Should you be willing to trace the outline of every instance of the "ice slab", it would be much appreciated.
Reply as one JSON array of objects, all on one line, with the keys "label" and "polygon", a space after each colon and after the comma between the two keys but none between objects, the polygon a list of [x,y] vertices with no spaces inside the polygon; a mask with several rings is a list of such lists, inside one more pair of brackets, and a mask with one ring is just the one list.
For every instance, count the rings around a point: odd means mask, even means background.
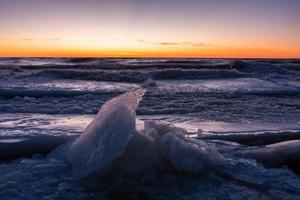
[{"label": "ice slab", "polygon": [[72,164],[74,173],[78,178],[82,178],[94,173],[103,174],[111,164],[124,153],[126,147],[132,137],[137,133],[135,123],[135,111],[139,103],[146,90],[140,89],[129,92],[114,98],[108,101],[102,106],[94,120],[92,122],[83,133],[71,146],[68,153],[68,159]]}]

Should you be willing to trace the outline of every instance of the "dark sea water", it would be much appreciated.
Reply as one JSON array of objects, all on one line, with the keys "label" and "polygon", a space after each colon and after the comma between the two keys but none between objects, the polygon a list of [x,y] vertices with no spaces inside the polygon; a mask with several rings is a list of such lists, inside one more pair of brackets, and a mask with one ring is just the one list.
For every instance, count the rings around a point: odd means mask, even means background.
[{"label": "dark sea water", "polygon": [[[199,129],[208,134],[237,133],[259,133],[300,132],[300,60],[288,60],[256,59],[247,60],[227,59],[121,59],[87,58],[0,58],[0,145],[22,141],[34,136],[46,135],[57,136],[78,136],[91,121],[103,103],[109,99],[130,90],[143,87],[148,89],[137,111],[139,124],[146,118],[171,123],[194,132]],[[134,184],[128,182],[128,188],[116,189],[120,187],[118,181],[99,184],[96,189],[74,180],[70,174],[70,165],[55,151],[53,156],[36,155],[30,158],[21,158],[11,161],[1,161],[0,166],[0,199],[115,199],[122,196],[126,199],[271,199],[300,198],[300,178],[287,168],[276,169],[266,168],[252,160],[242,159],[240,169],[236,176],[250,184],[245,184],[222,177],[212,172],[208,172],[200,177],[162,177],[161,182],[143,185],[137,190]],[[113,186],[107,188],[107,184]]]}]

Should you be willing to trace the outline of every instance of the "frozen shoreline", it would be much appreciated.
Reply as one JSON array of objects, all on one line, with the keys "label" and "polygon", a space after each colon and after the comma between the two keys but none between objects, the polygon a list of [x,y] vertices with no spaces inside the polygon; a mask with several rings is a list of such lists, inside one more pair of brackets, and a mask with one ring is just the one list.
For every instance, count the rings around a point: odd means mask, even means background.
[{"label": "frozen shoreline", "polygon": [[[8,60],[0,60],[0,105],[0,149],[10,149],[10,161],[0,161],[0,196],[6,199],[34,199],[38,196],[48,199],[67,198],[75,199],[94,198],[113,198],[120,195],[130,198],[163,199],[196,198],[205,199],[221,197],[235,199],[243,199],[295,198],[299,196],[300,180],[292,171],[282,166],[291,161],[280,158],[294,157],[298,159],[298,143],[300,127],[299,93],[300,89],[298,61],[260,61],[243,63],[237,62],[230,64],[232,60],[146,60],[104,60],[94,59],[88,60],[44,59]],[[51,152],[56,147],[77,138],[92,120],[101,105],[111,98],[142,85],[149,90],[137,111],[137,120],[130,120],[137,124],[137,131],[144,130],[144,121],[154,120],[158,124],[171,123],[188,133],[184,140],[182,136],[163,133],[161,137],[147,131],[158,143],[162,143],[160,152],[164,157],[163,168],[165,173],[157,179],[149,173],[136,177],[132,176],[120,178],[117,173],[95,182],[74,180],[74,176],[70,172],[70,165],[64,156],[69,146],[62,146]],[[181,172],[202,171],[202,165],[193,163],[193,159],[180,162],[178,154],[185,155],[190,159],[201,150],[192,150],[194,145],[201,147],[216,147],[230,167],[217,168],[212,162],[204,172],[196,175]],[[136,151],[141,138],[137,137],[134,141],[130,141],[131,151]],[[158,131],[159,125],[152,125],[151,129]],[[153,139],[147,137],[145,145]],[[70,79],[64,79],[66,76],[74,76]],[[263,167],[264,163],[273,167]],[[202,138],[198,143],[195,137]],[[172,147],[178,150],[172,153]],[[270,162],[266,157],[273,157]]]},{"label": "frozen shoreline", "polygon": [[[87,198],[90,194],[105,198],[111,195],[116,195],[120,193],[130,198],[132,194],[153,199],[160,198],[181,198],[182,194],[175,193],[185,188],[190,188],[188,193],[183,196],[196,196],[202,199],[222,196],[235,195],[235,199],[242,199],[245,191],[253,198],[287,197],[294,198],[299,195],[300,183],[300,178],[286,169],[269,169],[254,161],[227,155],[231,149],[239,149],[240,154],[234,153],[241,157],[250,150],[242,146],[238,146],[233,143],[222,143],[197,140],[188,138],[184,139],[182,133],[185,129],[173,127],[165,123],[161,124],[151,120],[146,122],[144,133],[135,134],[135,115],[130,116],[136,108],[135,104],[131,104],[133,100],[126,100],[126,94],[123,99],[113,99],[107,103],[94,121],[82,136],[75,140],[80,142],[70,149],[69,145],[60,146],[46,157],[38,155],[28,159],[23,158],[10,162],[1,162],[0,171],[5,175],[0,178],[2,190],[0,194],[8,199],[17,198],[8,187],[18,188],[21,196],[34,199],[40,190],[41,195],[56,198],[62,195],[75,199]],[[1,121],[2,128],[10,130],[20,129],[26,132],[34,129],[39,130],[59,130],[65,133],[72,130],[78,133],[91,120],[91,116],[81,117],[74,121],[72,117],[60,116],[42,115],[25,115],[4,114],[5,119]],[[165,174],[163,180],[160,175],[158,180],[153,174],[157,169],[152,167],[151,162],[157,162],[156,158],[148,158],[148,153],[139,155],[140,150],[145,148],[144,144],[150,148],[149,155],[162,148],[163,158],[168,160],[183,175],[169,171],[172,167],[160,160],[159,172]],[[66,156],[67,151],[72,162],[78,168],[75,172],[81,178],[96,170],[98,175],[105,175],[105,177],[85,181],[84,185],[77,185],[79,179],[74,179],[74,172],[70,173],[70,168]],[[37,144],[37,148],[46,147],[52,144],[51,139],[46,137],[35,137],[37,140],[28,139],[30,146]],[[174,194],[166,194],[162,191],[158,192],[158,187],[162,185],[168,184],[169,188],[164,189]],[[240,126],[231,124],[221,123],[220,126],[232,130]],[[20,150],[18,141],[3,142],[7,145],[18,144],[14,150]],[[123,133],[131,138],[127,143],[119,138]],[[59,185],[59,192],[53,193],[54,188],[49,186],[54,183]],[[149,137],[162,137],[157,145]],[[191,130],[196,124],[188,125],[181,122],[180,124]],[[174,189],[180,182],[187,185],[181,189]],[[223,183],[223,189],[215,186],[215,181]],[[22,172],[23,170],[27,171],[23,176],[15,175],[16,171]],[[26,185],[21,187],[17,182],[26,180]],[[34,188],[32,193],[23,190],[27,187]],[[127,105],[133,111],[123,112]],[[109,151],[115,151],[115,145],[121,147],[113,154]],[[286,147],[282,145],[280,152],[285,152]],[[104,150],[104,157],[96,156]],[[143,126],[143,122],[138,120],[138,126]],[[91,160],[87,162],[80,161],[81,158]],[[38,186],[42,179],[43,184],[42,189]],[[205,193],[206,187],[210,188],[209,193]],[[248,127],[243,132],[251,132]],[[135,159],[141,159],[142,164]],[[111,174],[110,169],[116,169]],[[190,173],[195,174],[192,179]],[[135,179],[138,174],[140,180]],[[126,183],[126,187],[119,186]],[[268,192],[261,192],[267,188]],[[215,147],[223,154],[218,153]],[[156,148],[151,148],[152,143]],[[264,149],[260,149],[260,155]],[[197,189],[192,187],[198,185]],[[82,163],[77,166],[77,162]],[[102,135],[103,130],[106,134]]]}]

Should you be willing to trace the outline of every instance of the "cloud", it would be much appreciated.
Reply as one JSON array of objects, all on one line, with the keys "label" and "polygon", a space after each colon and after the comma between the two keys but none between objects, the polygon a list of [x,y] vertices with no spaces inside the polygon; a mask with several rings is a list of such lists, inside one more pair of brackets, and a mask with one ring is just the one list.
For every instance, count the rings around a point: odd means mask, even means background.
[{"label": "cloud", "polygon": [[136,41],[148,44],[156,45],[169,46],[184,46],[197,47],[212,46],[209,44],[198,42],[189,42],[185,41],[179,42],[158,42],[150,41],[143,39],[139,39]]},{"label": "cloud", "polygon": [[196,42],[183,42],[180,44],[186,45],[195,46],[199,47],[208,46],[208,44]]},{"label": "cloud", "polygon": [[161,42],[157,44],[162,45],[171,46],[176,45],[180,45],[180,43],[174,42]]},{"label": "cloud", "polygon": [[61,39],[57,38],[45,38],[40,40],[47,41],[61,41]]},{"label": "cloud", "polygon": [[61,41],[61,39],[57,38],[26,38],[28,37],[20,38],[10,38],[2,37],[4,38],[0,38],[0,40],[7,41],[23,41],[27,42],[34,41],[51,41],[49,42]]},{"label": "cloud", "polygon": [[138,39],[137,41],[142,43],[156,45],[167,45],[165,46],[174,45],[178,45],[181,43],[173,42],[158,42],[150,41],[143,39]]}]

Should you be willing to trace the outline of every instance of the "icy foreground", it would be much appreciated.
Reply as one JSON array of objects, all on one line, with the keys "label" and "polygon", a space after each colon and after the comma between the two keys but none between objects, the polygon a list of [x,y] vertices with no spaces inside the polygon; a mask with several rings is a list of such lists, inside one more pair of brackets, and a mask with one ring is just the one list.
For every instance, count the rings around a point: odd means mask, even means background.
[{"label": "icy foreground", "polygon": [[[242,146],[229,142],[202,140],[187,137],[188,133],[185,129],[179,128],[167,123],[160,123],[150,120],[145,121],[143,130],[138,131],[135,122],[135,111],[145,92],[145,89],[137,89],[114,98],[104,104],[101,108],[96,117],[83,133],[68,149],[68,159],[72,166],[72,172],[74,179],[83,179],[88,181],[97,181],[89,185],[96,185],[95,191],[106,189],[118,197],[123,193],[131,198],[129,194],[139,191],[143,194],[164,193],[161,189],[157,191],[160,184],[173,186],[181,182],[190,181],[187,187],[198,187],[197,191],[203,191],[194,193],[195,188],[190,191],[192,199],[206,199],[215,195],[210,193],[205,198],[206,185],[212,185],[217,188],[207,189],[214,193],[220,189],[214,181],[221,179],[223,183],[230,182],[232,188],[241,186],[252,190],[249,194],[252,199],[275,197],[276,196],[292,198],[300,195],[300,179],[287,169],[268,169],[252,160],[246,159],[242,157],[255,158],[256,152],[251,150],[239,151]],[[279,143],[261,149],[260,153],[267,156],[259,161],[276,156],[267,153],[272,149],[279,156],[286,151],[290,156],[294,154],[287,146]],[[231,199],[244,199],[242,192],[236,196],[232,196]],[[292,148],[297,147],[297,153],[299,141],[294,141]],[[168,194],[169,199],[176,195]],[[221,197],[216,193],[217,199]],[[278,159],[278,163],[283,162]],[[116,192],[115,188],[120,188]],[[232,153],[236,149],[236,153]]]},{"label": "icy foreground", "polygon": [[72,164],[74,175],[78,178],[84,178],[93,175],[104,176],[118,169],[118,173],[129,175],[137,175],[141,173],[150,172],[154,173],[158,170],[162,170],[166,163],[170,163],[172,168],[180,172],[193,173],[199,173],[207,166],[213,167],[222,163],[224,158],[213,147],[208,145],[202,141],[185,137],[185,130],[168,124],[158,124],[153,121],[146,121],[144,130],[140,131],[136,130],[135,118],[136,116],[135,112],[141,99],[145,92],[145,89],[137,89],[114,98],[103,105],[95,118],[80,137],[71,145],[68,154],[68,159]]},{"label": "icy foreground", "polygon": [[[264,147],[256,148],[237,146],[232,145],[229,147],[220,146],[212,141],[188,138],[186,129],[176,127],[171,124],[163,123],[158,123],[151,120],[145,121],[143,130],[139,131],[136,128],[136,116],[135,111],[146,90],[144,89],[137,89],[114,98],[108,101],[103,105],[95,118],[80,137],[71,145],[68,151],[68,160],[72,163],[73,175],[78,179],[111,175],[130,176],[144,176],[155,175],[168,171],[191,174],[199,174],[208,169],[219,173],[225,176],[229,176],[235,179],[241,175],[245,177],[245,169],[239,173],[240,162],[233,158],[234,156],[253,158],[269,166],[280,166],[284,164],[295,164],[295,160],[299,159],[299,152],[300,140],[295,140],[291,142],[278,143]],[[223,152],[222,156],[218,151]],[[254,140],[257,135],[253,135]]]},{"label": "icy foreground", "polygon": [[[297,199],[300,195],[300,180],[298,176],[286,168],[269,168],[249,158],[255,159],[264,164],[276,167],[285,161],[280,158],[295,158],[299,161],[299,153],[300,141],[294,139],[298,132],[292,132],[283,140],[282,136],[287,133],[281,132],[275,134],[253,132],[246,135],[237,135],[232,129],[224,133],[208,135],[205,132],[205,123],[197,126],[203,130],[197,139],[187,137],[187,127],[179,128],[167,123],[159,123],[152,117],[145,121],[143,131],[139,125],[140,121],[135,122],[135,111],[146,90],[138,89],[114,98],[105,103],[94,120],[80,137],[66,145],[61,145],[46,156],[36,155],[29,158],[21,158],[0,164],[0,198],[10,200],[25,199],[120,199],[179,199]],[[47,124],[46,115],[35,117],[28,117],[12,115],[2,117],[1,122],[3,130],[7,130],[10,139],[12,134],[11,129],[16,137],[23,136],[29,129],[31,134],[36,133],[50,134],[48,126],[54,128],[53,136],[75,133],[75,138],[82,130],[78,125],[85,127],[90,121],[91,117],[84,121],[66,116],[52,116]],[[47,147],[38,137],[38,141],[28,140],[23,146],[35,143]],[[11,147],[17,149],[18,143],[10,143]],[[252,141],[263,140],[263,145]],[[220,128],[224,132],[224,123]],[[73,169],[72,174],[70,168],[70,162]],[[53,122],[57,117],[61,120]],[[71,120],[72,124],[66,126]],[[217,125],[213,123],[215,130]],[[295,141],[283,142],[287,140]]]}]

